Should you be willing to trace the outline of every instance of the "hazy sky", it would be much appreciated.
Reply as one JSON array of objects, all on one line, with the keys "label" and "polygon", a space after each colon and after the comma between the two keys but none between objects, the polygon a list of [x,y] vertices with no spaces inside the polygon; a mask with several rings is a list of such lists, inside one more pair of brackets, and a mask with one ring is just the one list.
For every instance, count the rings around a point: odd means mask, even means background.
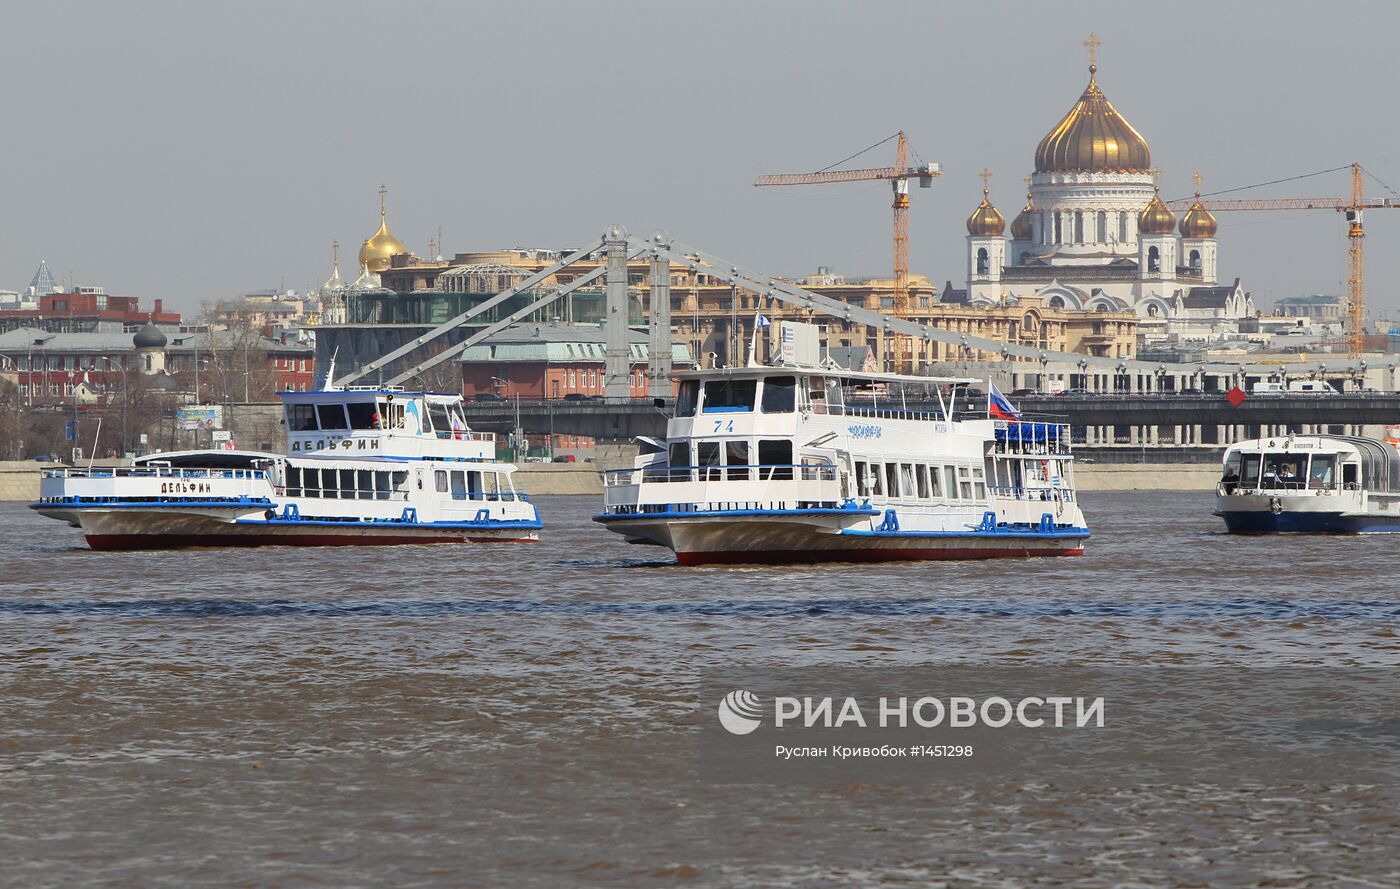
[{"label": "hazy sky", "polygon": [[[44,257],[60,279],[193,309],[200,301],[268,287],[318,285],[329,273],[331,239],[341,240],[344,275],[354,278],[354,253],[377,224],[378,184],[388,183],[390,228],[421,255],[441,227],[447,253],[506,246],[575,246],[617,221],[642,234],[658,226],[706,250],[773,274],[799,275],[826,264],[849,276],[889,274],[889,188],[884,182],[786,189],[752,188],[756,174],[824,167],[902,128],[922,158],[942,163],[945,176],[911,196],[911,270],[939,281],[965,278],[965,219],[978,200],[982,167],[993,169],[993,200],[1009,219],[1019,210],[1037,142],[1076,100],[1087,80],[1084,38],[1093,29],[1102,39],[1099,80],[1108,97],[1148,140],[1168,199],[1189,196],[1198,167],[1207,192],[1359,162],[1400,189],[1400,120],[1392,111],[1400,72],[1390,55],[1400,14],[1395,4],[1336,5],[1313,2],[972,4],[767,2],[333,3],[104,3],[8,3],[6,17],[4,174],[0,178],[0,288],[21,289]],[[1241,277],[1257,299],[1343,289],[1346,239],[1337,213],[1305,211],[1220,215],[1220,278]],[[1376,210],[1367,215],[1369,306],[1400,314],[1400,211]],[[1338,173],[1258,191],[1256,196],[1345,195],[1349,177]],[[868,166],[893,159],[889,145]]]}]

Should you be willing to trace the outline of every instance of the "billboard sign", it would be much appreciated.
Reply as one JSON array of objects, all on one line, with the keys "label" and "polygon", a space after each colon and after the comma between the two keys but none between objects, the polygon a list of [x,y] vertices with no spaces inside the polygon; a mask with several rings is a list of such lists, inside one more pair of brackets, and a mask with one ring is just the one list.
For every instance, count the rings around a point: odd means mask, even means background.
[{"label": "billboard sign", "polygon": [[213,430],[222,428],[222,406],[190,406],[177,409],[177,425],[180,430]]}]

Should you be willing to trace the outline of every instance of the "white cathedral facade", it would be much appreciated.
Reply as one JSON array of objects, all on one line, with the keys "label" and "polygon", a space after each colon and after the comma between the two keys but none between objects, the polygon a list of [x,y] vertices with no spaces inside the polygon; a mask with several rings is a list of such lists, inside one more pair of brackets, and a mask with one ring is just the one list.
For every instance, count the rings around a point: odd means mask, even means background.
[{"label": "white cathedral facade", "polygon": [[1135,312],[1140,318],[1139,328],[1147,341],[1213,341],[1235,335],[1257,315],[1252,300],[1237,280],[1222,285],[1218,279],[1217,221],[1197,199],[1179,221],[1158,195],[1147,142],[1116,110],[1097,85],[1095,64],[1090,65],[1090,82],[1076,104],[1038,146],[1026,204],[1007,230],[1003,216],[990,202],[988,191],[967,222],[967,299],[972,304],[997,304],[1032,295],[1043,297],[1045,305],[1069,308]]}]

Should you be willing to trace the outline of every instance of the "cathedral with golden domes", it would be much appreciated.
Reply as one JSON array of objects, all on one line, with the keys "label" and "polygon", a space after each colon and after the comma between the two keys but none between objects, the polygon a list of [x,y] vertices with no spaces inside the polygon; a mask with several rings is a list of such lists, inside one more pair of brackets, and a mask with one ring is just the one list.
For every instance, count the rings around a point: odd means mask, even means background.
[{"label": "cathedral with golden domes", "polygon": [[997,305],[1036,295],[1051,307],[1135,312],[1140,318],[1139,330],[1146,340],[1211,341],[1240,333],[1241,323],[1256,316],[1253,300],[1238,281],[1223,285],[1217,279],[1217,221],[1199,201],[1199,175],[1196,201],[1179,220],[1160,197],[1147,141],[1116,109],[1099,86],[1092,52],[1099,42],[1090,35],[1089,83],[1075,104],[1038,144],[1026,202],[1008,229],[985,186],[982,201],[967,220],[967,299],[974,305]]}]

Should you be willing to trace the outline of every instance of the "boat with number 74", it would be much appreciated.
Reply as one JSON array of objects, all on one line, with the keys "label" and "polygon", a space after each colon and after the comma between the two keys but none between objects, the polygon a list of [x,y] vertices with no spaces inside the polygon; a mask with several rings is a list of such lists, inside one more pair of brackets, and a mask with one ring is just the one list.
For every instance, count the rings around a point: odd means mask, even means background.
[{"label": "boat with number 74", "polygon": [[969,395],[978,380],[850,371],[820,361],[815,327],[781,321],[772,362],[747,366],[678,372],[679,390],[665,439],[641,438],[634,468],[605,473],[603,512],[593,519],[633,543],[669,546],[682,564],[916,560],[1081,555],[1089,535],[1076,495],[1069,426],[1023,416],[992,386],[986,395]]}]

